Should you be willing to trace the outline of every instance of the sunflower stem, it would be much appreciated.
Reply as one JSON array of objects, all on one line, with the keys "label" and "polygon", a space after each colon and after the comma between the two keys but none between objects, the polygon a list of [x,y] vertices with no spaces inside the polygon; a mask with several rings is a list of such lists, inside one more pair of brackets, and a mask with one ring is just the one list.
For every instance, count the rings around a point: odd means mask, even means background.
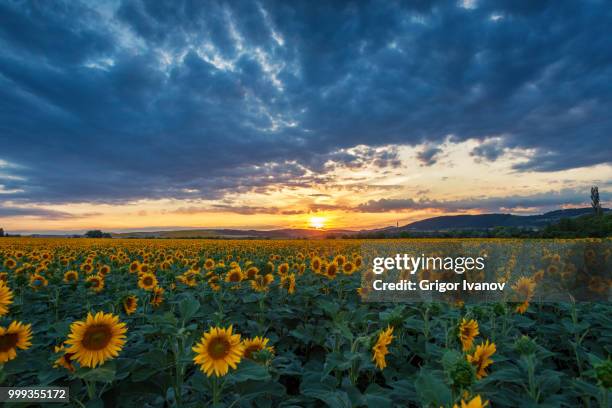
[{"label": "sunflower stem", "polygon": [[95,399],[96,397],[96,389],[95,383],[85,380],[86,387],[87,389],[88,397],[90,401]]},{"label": "sunflower stem", "polygon": [[215,374],[213,381],[213,406],[215,406],[220,402],[220,398],[222,390],[224,383],[220,385],[220,379]]},{"label": "sunflower stem", "polygon": [[183,373],[183,369],[181,361],[182,355],[183,346],[182,335],[176,338],[175,347],[175,368],[176,372],[175,385],[175,395],[177,406],[180,407],[182,406],[182,393]]}]

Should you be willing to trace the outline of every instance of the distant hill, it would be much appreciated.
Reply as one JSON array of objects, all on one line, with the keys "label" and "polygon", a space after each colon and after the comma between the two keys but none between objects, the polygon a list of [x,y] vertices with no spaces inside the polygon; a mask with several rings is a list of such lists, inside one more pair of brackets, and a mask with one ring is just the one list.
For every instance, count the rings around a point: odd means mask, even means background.
[{"label": "distant hill", "polygon": [[[471,229],[489,229],[497,227],[511,227],[530,228],[537,229],[542,228],[551,223],[556,222],[563,218],[573,218],[593,213],[593,208],[580,208],[578,209],[566,209],[553,211],[538,215],[523,216],[508,214],[491,214],[469,215],[443,216],[431,218],[411,223],[400,227],[394,230],[399,232],[410,231],[437,231]],[[608,208],[603,211],[610,211]]]},{"label": "distant hill", "polygon": [[[592,208],[578,208],[553,211],[538,215],[523,216],[508,214],[491,214],[469,215],[441,216],[426,219],[398,227],[389,227],[366,230],[355,230],[333,229],[326,230],[314,229],[241,230],[237,229],[196,229],[161,231],[151,231],[116,233],[111,234],[113,238],[193,238],[260,239],[321,239],[331,237],[349,236],[354,237],[364,237],[382,235],[393,236],[397,234],[414,232],[419,233],[441,232],[459,230],[486,230],[498,227],[514,227],[527,229],[540,230],[550,224],[558,222],[561,218],[574,218],[593,213]],[[33,236],[43,237],[52,235],[38,234]],[[611,209],[603,209],[607,214]]]},{"label": "distant hill", "polygon": [[261,239],[293,239],[306,238],[315,239],[354,233],[354,231],[333,229],[334,230],[300,229],[256,230],[218,229],[192,229],[188,230],[166,231],[137,232],[119,233],[112,233],[113,238],[208,238]]}]

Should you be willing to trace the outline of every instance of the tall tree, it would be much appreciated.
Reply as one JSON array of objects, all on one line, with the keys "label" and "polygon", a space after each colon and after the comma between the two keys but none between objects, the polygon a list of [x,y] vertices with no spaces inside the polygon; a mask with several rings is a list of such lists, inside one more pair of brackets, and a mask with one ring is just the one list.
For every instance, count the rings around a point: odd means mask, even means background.
[{"label": "tall tree", "polygon": [[4,237],[5,234],[3,228],[0,228],[0,237]]},{"label": "tall tree", "polygon": [[597,186],[593,186],[591,189],[591,198],[592,206],[594,210],[596,215],[601,215],[602,213],[600,198]]}]

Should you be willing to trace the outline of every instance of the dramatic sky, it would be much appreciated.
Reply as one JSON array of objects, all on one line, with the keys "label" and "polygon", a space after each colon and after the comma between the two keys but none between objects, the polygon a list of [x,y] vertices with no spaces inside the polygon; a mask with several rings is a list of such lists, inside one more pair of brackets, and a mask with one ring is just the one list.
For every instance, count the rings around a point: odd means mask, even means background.
[{"label": "dramatic sky", "polygon": [[100,1],[32,2],[0,1],[0,225],[9,231],[78,231],[96,227],[108,230],[183,227],[230,227],[249,228],[306,227],[312,217],[323,217],[326,227],[363,228],[408,222],[440,214],[495,212],[536,213],[558,208],[588,205],[590,185],[599,185],[604,203],[609,205],[612,186],[612,9],[608,1],[459,1],[302,2]]}]

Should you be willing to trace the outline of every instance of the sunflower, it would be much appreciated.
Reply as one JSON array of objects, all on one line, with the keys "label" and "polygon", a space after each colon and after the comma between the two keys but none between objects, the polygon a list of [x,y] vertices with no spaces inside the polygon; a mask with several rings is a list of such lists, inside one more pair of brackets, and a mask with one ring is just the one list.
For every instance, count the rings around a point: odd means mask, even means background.
[{"label": "sunflower", "polygon": [[268,274],[264,275],[257,275],[254,280],[251,281],[251,285],[252,289],[258,292],[263,292],[268,290],[269,289],[269,285],[274,281],[274,276],[271,274]]},{"label": "sunflower", "polygon": [[334,262],[333,262],[329,264],[326,269],[325,274],[328,278],[333,280],[334,279],[336,278],[338,270],[338,265]]},{"label": "sunflower", "polygon": [[244,277],[242,272],[240,269],[234,268],[229,271],[226,275],[225,280],[227,282],[238,283],[242,281]]},{"label": "sunflower", "polygon": [[545,273],[543,269],[541,269],[534,273],[533,278],[536,283],[540,282],[544,277]]},{"label": "sunflower", "polygon": [[354,259],[354,262],[356,269],[360,268],[362,264],[363,260],[361,256],[357,255]]},{"label": "sunflower", "polygon": [[477,346],[476,349],[472,355],[467,355],[466,357],[468,362],[477,367],[476,368],[476,375],[478,379],[480,379],[487,376],[486,368],[494,362],[490,358],[496,351],[496,347],[495,343],[489,343],[489,340],[486,340],[486,342]]},{"label": "sunflower", "polygon": [[74,365],[72,361],[72,357],[74,354],[66,352],[65,345],[63,344],[59,346],[55,346],[54,351],[56,353],[62,353],[62,355],[54,362],[53,366],[54,368],[63,367],[72,372],[76,370]]},{"label": "sunflower", "polygon": [[528,308],[529,303],[533,296],[535,291],[536,284],[533,278],[529,277],[520,277],[517,282],[512,288],[517,294],[518,299],[519,298],[521,303],[515,308],[517,313],[524,314]]},{"label": "sunflower", "polygon": [[104,276],[108,274],[111,270],[110,266],[106,265],[101,265],[98,271],[98,274]]},{"label": "sunflower", "polygon": [[28,349],[31,345],[31,338],[32,336],[30,324],[25,325],[20,322],[14,321],[6,328],[0,325],[0,364],[3,364],[15,358],[17,348],[24,350]]},{"label": "sunflower", "polygon": [[154,307],[158,307],[163,303],[165,290],[161,287],[158,286],[153,289],[153,295],[150,302]]},{"label": "sunflower", "polygon": [[135,296],[131,295],[126,297],[123,301],[123,308],[127,315],[131,315],[132,314],[136,311],[138,302],[138,298]]},{"label": "sunflower", "polygon": [[66,283],[75,283],[78,281],[79,277],[78,272],[72,270],[64,273],[64,276],[63,281]]},{"label": "sunflower", "polygon": [[11,258],[10,258],[4,261],[4,267],[10,270],[12,270],[17,264],[15,260]]},{"label": "sunflower", "polygon": [[464,318],[461,323],[459,329],[459,337],[461,341],[462,345],[463,351],[467,351],[471,349],[475,338],[479,333],[479,327],[477,321],[473,320],[473,319],[468,321]]},{"label": "sunflower", "polygon": [[335,257],[333,262],[337,264],[338,266],[342,266],[346,260],[345,256],[341,255],[339,255]]},{"label": "sunflower", "polygon": [[281,287],[287,289],[288,294],[293,294],[295,291],[296,282],[295,279],[295,275],[296,274],[292,273],[290,274],[285,276],[281,276]]},{"label": "sunflower", "polygon": [[129,272],[131,273],[135,273],[139,271],[140,265],[138,261],[136,260],[132,262],[129,267]]},{"label": "sunflower", "polygon": [[93,266],[88,262],[86,262],[81,265],[81,271],[87,274],[91,273],[93,270]]},{"label": "sunflower", "polygon": [[127,329],[125,323],[120,323],[118,317],[111,314],[106,314],[100,311],[94,315],[88,313],[86,320],[74,322],[70,327],[71,331],[65,343],[70,346],[67,352],[73,354],[72,360],[77,360],[81,366],[94,368],[108,360],[115,358],[124,347]]},{"label": "sunflower", "polygon": [[465,402],[462,398],[461,402],[461,406],[455,404],[454,403],[453,408],[483,408],[489,405],[489,401],[482,402],[480,395],[476,395],[473,399],[468,402]]},{"label": "sunflower", "polygon": [[516,306],[515,311],[520,314],[524,314],[527,310],[529,306],[529,301],[525,301]]},{"label": "sunflower", "polygon": [[278,268],[278,274],[282,276],[287,274],[289,270],[289,266],[288,263],[282,263]]},{"label": "sunflower", "polygon": [[194,363],[200,366],[201,370],[209,377],[213,374],[218,377],[226,375],[230,367],[235,370],[243,355],[244,351],[244,346],[240,340],[240,334],[232,334],[232,325],[228,329],[216,327],[210,328],[208,332],[204,333],[200,341],[191,349],[197,354],[194,358]]},{"label": "sunflower", "polygon": [[376,343],[372,348],[373,355],[372,359],[375,363],[376,367],[382,370],[386,367],[386,362],[385,358],[388,353],[387,347],[393,340],[394,336],[392,335],[394,328],[389,325],[386,330],[384,330],[380,333]]},{"label": "sunflower", "polygon": [[199,275],[198,274],[192,270],[190,270],[176,277],[177,280],[182,283],[191,287],[193,287],[197,285],[196,275],[197,276]]},{"label": "sunflower", "polygon": [[92,275],[94,276],[89,276],[86,280],[86,281],[91,289],[97,293],[101,292],[104,288],[105,284],[104,278],[102,276],[98,275]]},{"label": "sunflower", "polygon": [[267,345],[269,341],[268,338],[256,336],[256,337],[248,339],[243,340],[242,344],[244,347],[244,357],[251,360],[255,360],[254,354],[259,352],[263,350],[273,353],[274,351],[273,347]]},{"label": "sunflower", "polygon": [[512,288],[520,297],[520,301],[529,301],[533,297],[536,285],[535,281],[530,277],[520,277],[517,282]]},{"label": "sunflower", "polygon": [[30,285],[34,290],[38,290],[43,287],[47,287],[48,283],[47,279],[43,276],[38,274],[32,274],[30,278]]},{"label": "sunflower", "polygon": [[0,281],[5,282],[5,283],[8,282],[8,273],[4,272],[0,272]]},{"label": "sunflower", "polygon": [[258,268],[254,266],[250,266],[246,271],[246,275],[249,280],[253,279],[259,274],[259,270]]},{"label": "sunflower", "polygon": [[156,287],[158,283],[157,279],[155,275],[151,273],[142,273],[139,277],[138,286],[143,289],[147,291],[151,291]]},{"label": "sunflower", "polygon": [[318,257],[314,257],[311,262],[311,268],[315,273],[319,273],[321,269],[321,259]]},{"label": "sunflower", "polygon": [[346,275],[352,275],[356,269],[354,263],[350,261],[349,261],[342,263],[342,272]]},{"label": "sunflower", "polygon": [[7,307],[13,303],[13,294],[10,288],[6,285],[4,281],[0,281],[0,317],[8,314],[9,309]]},{"label": "sunflower", "polygon": [[596,293],[601,294],[607,292],[610,285],[606,280],[599,276],[594,276],[590,278],[588,285],[589,290]]},{"label": "sunflower", "polygon": [[212,270],[215,266],[215,262],[213,259],[209,258],[205,261],[204,266],[204,268],[207,270]]},{"label": "sunflower", "polygon": [[146,263],[139,264],[139,268],[138,272],[141,273],[150,273],[151,271],[151,269],[149,265],[145,262]]},{"label": "sunflower", "polygon": [[219,284],[218,285],[219,280],[219,276],[215,275],[212,275],[208,280],[208,284],[214,292],[215,291],[219,291],[221,288]]}]

